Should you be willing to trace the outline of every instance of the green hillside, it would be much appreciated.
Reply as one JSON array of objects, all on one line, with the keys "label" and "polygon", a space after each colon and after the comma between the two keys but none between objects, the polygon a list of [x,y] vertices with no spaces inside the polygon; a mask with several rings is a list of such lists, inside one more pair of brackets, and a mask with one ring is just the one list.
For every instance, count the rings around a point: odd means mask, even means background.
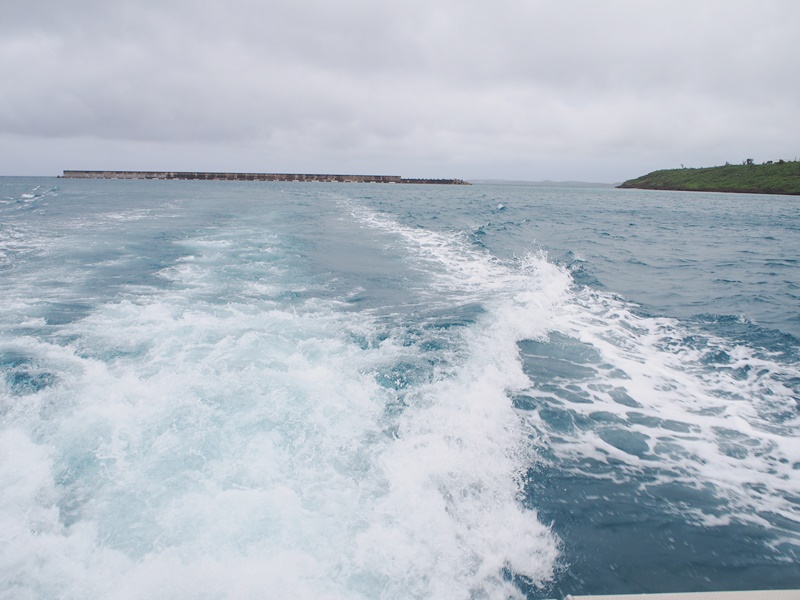
[{"label": "green hillside", "polygon": [[617,187],[643,189],[693,191],[800,195],[800,161],[769,161],[763,164],[756,164],[749,160],[744,164],[702,168],[686,168],[655,171],[644,176],[626,181]]}]

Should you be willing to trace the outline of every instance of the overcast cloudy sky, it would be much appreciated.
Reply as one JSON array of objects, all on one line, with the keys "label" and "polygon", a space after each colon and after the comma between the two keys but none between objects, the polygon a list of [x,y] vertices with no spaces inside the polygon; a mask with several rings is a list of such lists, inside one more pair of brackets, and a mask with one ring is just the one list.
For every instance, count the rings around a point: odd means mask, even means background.
[{"label": "overcast cloudy sky", "polygon": [[792,0],[288,0],[29,0],[5,3],[0,15],[0,175],[57,175],[64,169],[214,170],[274,172],[347,172],[439,177],[620,181],[660,168],[713,165],[753,158],[757,161],[800,156],[800,1]]}]

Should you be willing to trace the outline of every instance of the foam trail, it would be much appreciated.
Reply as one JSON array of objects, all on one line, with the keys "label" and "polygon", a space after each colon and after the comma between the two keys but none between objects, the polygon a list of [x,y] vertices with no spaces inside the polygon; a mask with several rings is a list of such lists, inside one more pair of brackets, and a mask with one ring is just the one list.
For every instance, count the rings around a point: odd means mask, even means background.
[{"label": "foam trail", "polygon": [[[184,182],[63,181],[58,191],[27,180],[0,181],[0,293],[0,438],[0,597],[145,598],[513,598],[702,587],[791,586],[798,557],[798,369],[795,321],[783,313],[796,302],[795,258],[785,253],[797,239],[792,203],[769,197],[770,212],[752,199],[707,196],[676,204],[674,194],[635,197],[612,190],[547,189],[539,186],[437,188]],[[536,239],[570,267],[564,270],[539,253]],[[608,289],[642,300],[642,307],[593,288]],[[698,232],[713,232],[714,244],[696,244]],[[742,252],[726,253],[741,240]]]},{"label": "foam trail", "polygon": [[[797,545],[800,541],[796,525],[800,523],[796,500],[800,495],[800,446],[794,433],[800,425],[796,393],[791,384],[800,378],[798,366],[712,336],[700,334],[671,319],[636,316],[629,304],[599,292],[584,289],[554,323],[555,330],[567,334],[579,357],[581,351],[588,357],[579,363],[583,376],[572,382],[573,394],[556,400],[543,388],[534,386],[525,393],[545,400],[565,415],[583,415],[589,424],[570,430],[569,438],[546,420],[537,419],[537,428],[552,437],[553,448],[578,471],[592,476],[592,463],[614,463],[615,476],[632,478],[647,472],[652,479],[642,487],[658,494],[661,486],[675,483],[699,489],[725,504],[710,501],[704,506],[675,505],[674,512],[705,525],[741,522],[772,528],[785,529]],[[542,350],[530,351],[533,359]]]},{"label": "foam trail", "polygon": [[[598,477],[596,463],[614,465],[612,473],[602,476],[636,478],[647,473],[642,487],[655,495],[672,483],[695,488],[716,499],[700,506],[677,501],[674,512],[703,526],[737,521],[783,531],[792,545],[799,543],[797,500],[800,496],[800,446],[794,433],[800,425],[796,384],[800,377],[796,363],[696,331],[671,319],[636,316],[635,307],[606,293],[572,285],[564,273],[540,257],[530,257],[512,266],[470,249],[464,241],[436,232],[404,227],[360,207],[354,213],[367,224],[393,231],[415,246],[420,269],[437,262],[444,267],[431,284],[432,288],[469,298],[494,299],[492,311],[499,317],[493,326],[515,330],[506,340],[540,340],[522,345],[528,380],[505,388],[535,400],[576,422],[576,415],[582,415],[584,425],[564,432],[534,413],[531,423],[548,447],[565,462],[560,467],[590,477]],[[553,379],[544,366],[552,361],[547,341],[564,334],[569,360],[560,362],[571,365],[570,377]],[[502,312],[503,299],[512,301],[513,308]]]},{"label": "foam trail", "polygon": [[[95,306],[87,316],[62,325],[56,342],[22,334],[3,343],[14,375],[5,379],[1,511],[11,541],[0,556],[7,592],[29,597],[262,597],[265,590],[278,597],[361,598],[407,598],[522,597],[511,576],[539,585],[552,576],[557,556],[557,540],[519,501],[521,474],[532,457],[530,444],[506,392],[528,382],[519,366],[515,340],[539,332],[540,319],[505,326],[508,311],[527,311],[531,316],[561,299],[562,285],[526,274],[530,287],[503,295],[478,323],[450,333],[453,350],[427,375],[399,389],[381,382],[398,365],[424,361],[422,348],[405,342],[403,327],[362,313],[341,312],[341,301],[311,297],[288,308],[277,299],[285,288],[281,268],[252,261],[254,271],[238,274],[235,257],[260,233],[249,231],[242,239],[225,241],[209,237],[185,241],[186,254],[161,273],[169,288],[138,289],[128,298]],[[473,296],[489,263],[462,261],[445,247],[436,276],[464,281]],[[268,246],[280,248],[281,239],[270,238]]]}]

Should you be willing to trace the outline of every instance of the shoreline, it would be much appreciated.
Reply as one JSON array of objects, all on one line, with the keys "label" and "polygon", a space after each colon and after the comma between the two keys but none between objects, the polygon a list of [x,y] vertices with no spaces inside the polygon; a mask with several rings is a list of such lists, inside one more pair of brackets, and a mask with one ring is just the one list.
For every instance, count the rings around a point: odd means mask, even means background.
[{"label": "shoreline", "polygon": [[655,171],[643,176],[625,181],[617,187],[623,189],[635,189],[698,192],[708,192],[794,196],[800,195],[800,162],[781,160],[755,164],[751,158],[740,165],[727,165],[714,167],[670,169]]}]

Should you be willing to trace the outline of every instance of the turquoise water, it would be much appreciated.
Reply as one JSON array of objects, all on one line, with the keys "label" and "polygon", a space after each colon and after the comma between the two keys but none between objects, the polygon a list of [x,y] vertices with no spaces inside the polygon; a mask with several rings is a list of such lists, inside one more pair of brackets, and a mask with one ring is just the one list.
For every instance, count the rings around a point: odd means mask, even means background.
[{"label": "turquoise water", "polygon": [[150,181],[76,181],[46,178],[2,178],[0,184],[0,515],[4,540],[0,553],[0,596],[12,598],[546,598],[566,595],[800,587],[800,407],[800,219],[797,198],[511,185],[444,186]]}]

